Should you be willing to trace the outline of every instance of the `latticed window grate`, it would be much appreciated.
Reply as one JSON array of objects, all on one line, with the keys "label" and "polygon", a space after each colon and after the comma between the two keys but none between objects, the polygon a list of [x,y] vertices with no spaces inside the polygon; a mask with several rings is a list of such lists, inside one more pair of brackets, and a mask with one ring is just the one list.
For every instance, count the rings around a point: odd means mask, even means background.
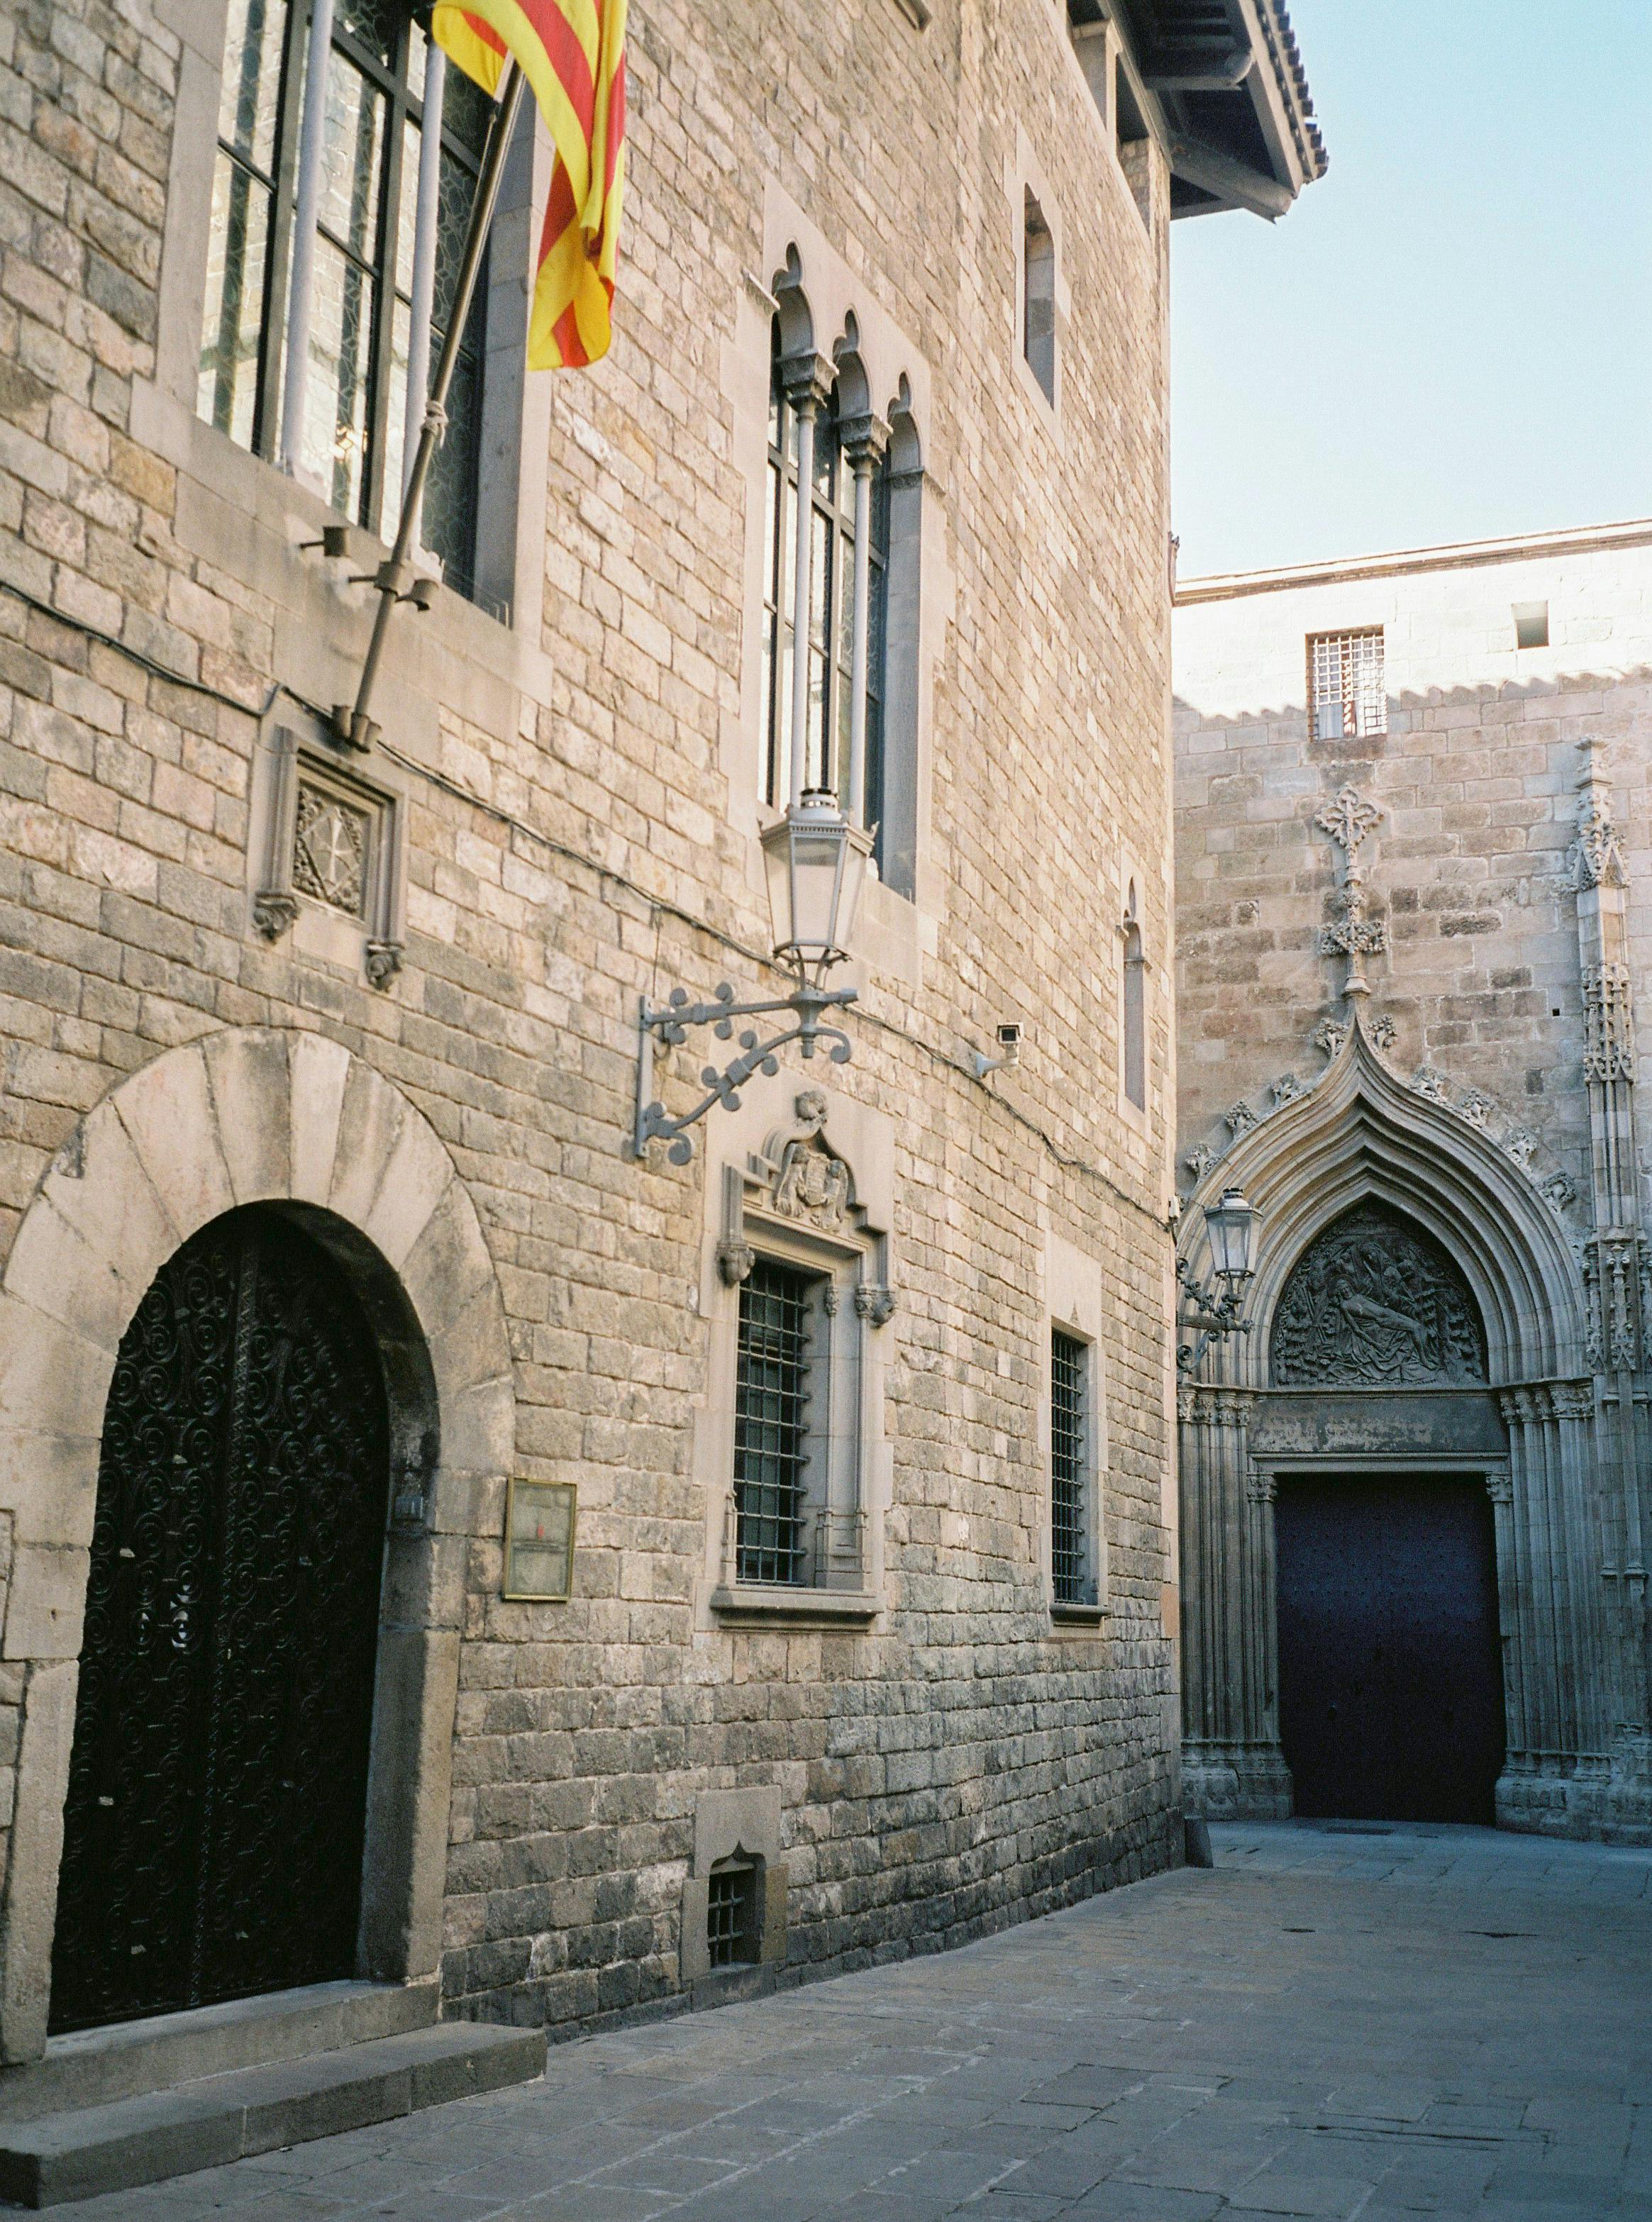
[{"label": "latticed window grate", "polygon": [[1086,1601],[1087,1579],[1084,1479],[1087,1358],[1086,1346],[1076,1338],[1055,1329],[1052,1338],[1052,1565],[1053,1595],[1058,1603],[1080,1604]]},{"label": "latticed window grate", "polygon": [[741,1581],[795,1584],[804,1580],[804,1504],[810,1309],[820,1277],[770,1260],[758,1259],[740,1290],[736,1394],[735,1473],[737,1571]]},{"label": "latticed window grate", "polygon": [[1383,631],[1380,627],[1308,637],[1311,730],[1315,740],[1329,740],[1381,735],[1386,729]]},{"label": "latticed window grate", "polygon": [[709,1965],[713,1968],[752,1962],[757,1958],[756,1908],[757,1868],[744,1862],[725,1862],[713,1867],[708,1878],[707,1941]]}]

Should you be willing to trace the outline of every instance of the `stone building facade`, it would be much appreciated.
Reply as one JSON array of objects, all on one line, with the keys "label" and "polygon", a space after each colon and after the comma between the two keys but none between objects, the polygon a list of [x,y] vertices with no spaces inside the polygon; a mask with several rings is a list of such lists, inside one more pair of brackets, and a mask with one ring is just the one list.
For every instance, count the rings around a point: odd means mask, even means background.
[{"label": "stone building facade", "polygon": [[[1182,1390],[1186,1756],[1190,1797],[1210,1811],[1471,1812],[1515,1827],[1647,1839],[1652,1826],[1645,1538],[1652,1503],[1652,1283],[1643,1052],[1633,1014],[1652,954],[1652,857],[1646,816],[1652,724],[1652,525],[1635,524],[1180,584],[1176,650],[1179,1172],[1185,1202],[1203,1206],[1234,1185],[1260,1211],[1247,1333],[1213,1343]],[[1184,1209],[1182,1252],[1193,1271],[1206,1253],[1202,1210]],[[1377,1710],[1409,1750],[1383,1745]]]},{"label": "stone building facade", "polygon": [[[398,613],[367,748],[341,744],[399,469],[398,397],[418,296],[428,55],[400,10],[340,0],[330,49],[308,401],[283,409],[280,305],[292,277],[305,19],[224,0],[28,1],[0,16],[0,657],[4,899],[0,1455],[7,1785],[0,2054],[28,2062],[58,2030],[333,1974],[439,1987],[450,2015],[566,2026],[958,1941],[1180,1856],[1170,1231],[1172,1097],[1165,346],[1167,221],[1176,206],[1282,205],[1321,163],[1288,24],[1266,0],[1247,78],[1162,6],[1150,50],[1134,8],[1066,15],[1044,0],[876,0],[845,14],[633,0],[628,221],[614,352],[582,379],[524,373],[526,272],[551,154],[531,122],[512,148],[451,467],[424,517],[448,581]],[[785,807],[787,571],[803,422],[817,435],[813,522],[834,563],[875,535],[875,648],[839,659],[834,601],[802,696],[813,784],[841,784],[834,703],[868,700],[863,813],[881,845],[852,950],[848,1064],[779,1062],[695,1127],[693,1159],[633,1148],[642,1003],[778,994],[759,837]],[[787,1441],[808,1516],[767,1564],[735,1476],[759,1426],[763,1353],[813,1408]],[[570,1596],[541,1597],[505,1562],[507,1500],[567,1510],[575,1490]],[[208,1871],[258,1878],[269,1939],[211,1927],[190,1894]],[[109,1878],[141,1841],[188,1946],[157,1988],[158,1913]],[[717,1039],[703,1030],[654,1064],[666,1114],[688,1112]],[[290,1794],[307,1766],[349,1806],[325,1844],[294,1833]],[[433,179],[465,179],[481,141],[450,78]],[[360,1920],[317,1943],[323,1882]],[[292,1690],[292,1722],[259,1711],[266,1673]]]}]

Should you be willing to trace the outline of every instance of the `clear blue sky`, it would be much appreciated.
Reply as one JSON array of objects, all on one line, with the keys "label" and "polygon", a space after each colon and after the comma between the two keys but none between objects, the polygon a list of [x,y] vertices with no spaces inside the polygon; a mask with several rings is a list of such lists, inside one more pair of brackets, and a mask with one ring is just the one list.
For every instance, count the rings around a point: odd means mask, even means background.
[{"label": "clear blue sky", "polygon": [[1172,230],[1173,487],[1182,576],[1652,514],[1652,0],[1293,0],[1291,11],[1330,157],[1329,172],[1277,225],[1238,212],[1178,222]]}]

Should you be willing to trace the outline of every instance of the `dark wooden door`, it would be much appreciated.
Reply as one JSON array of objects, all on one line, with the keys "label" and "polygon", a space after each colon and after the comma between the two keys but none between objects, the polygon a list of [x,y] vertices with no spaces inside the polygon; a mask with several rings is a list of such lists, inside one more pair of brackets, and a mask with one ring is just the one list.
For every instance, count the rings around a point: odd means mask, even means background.
[{"label": "dark wooden door", "polygon": [[1303,1816],[1489,1823],[1504,1753],[1504,1715],[1492,1508],[1479,1478],[1383,1477],[1295,1478],[1280,1483],[1277,1503],[1279,1717],[1284,1754],[1294,1776],[1297,1811]]},{"label": "dark wooden door", "polygon": [[379,1601],[387,1505],[387,1407],[374,1334],[343,1275],[317,1244],[279,1214],[253,1208],[219,1219],[177,1252],[152,1284],[121,1344],[105,1414],[54,1942],[51,2024],[60,2031],[353,1974]]}]

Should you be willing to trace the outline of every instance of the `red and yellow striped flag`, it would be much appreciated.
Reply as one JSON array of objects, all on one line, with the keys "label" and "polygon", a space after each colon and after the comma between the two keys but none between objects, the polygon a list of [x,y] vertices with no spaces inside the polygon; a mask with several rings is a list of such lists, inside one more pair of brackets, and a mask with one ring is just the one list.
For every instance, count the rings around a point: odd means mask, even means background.
[{"label": "red and yellow striped flag", "polygon": [[557,156],[546,210],[528,339],[529,367],[586,367],[608,350],[623,185],[625,108],[625,38],[627,0],[437,0],[430,34],[453,62],[493,96],[509,54],[521,68],[550,130]]}]

